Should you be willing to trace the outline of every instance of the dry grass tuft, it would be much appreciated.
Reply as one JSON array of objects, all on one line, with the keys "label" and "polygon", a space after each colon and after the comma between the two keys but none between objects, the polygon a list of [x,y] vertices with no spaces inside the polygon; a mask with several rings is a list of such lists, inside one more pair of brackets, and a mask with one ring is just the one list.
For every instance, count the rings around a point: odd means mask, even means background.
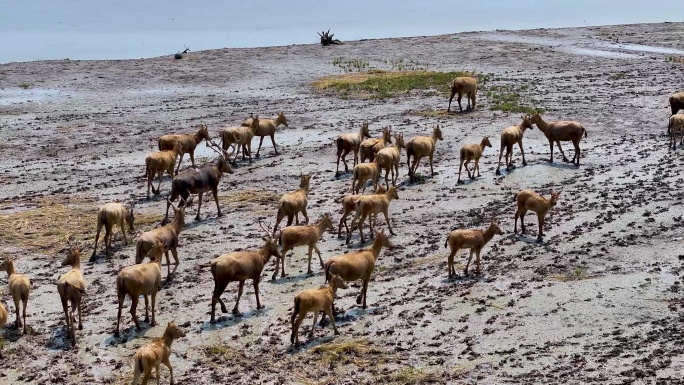
[{"label": "dry grass tuft", "polygon": [[396,372],[382,377],[379,382],[390,384],[412,385],[417,384],[446,384],[446,379],[443,373],[439,373],[426,371],[420,368],[407,367]]},{"label": "dry grass tuft", "polygon": [[[31,207],[0,215],[0,246],[20,247],[31,252],[39,252],[47,254],[54,254],[60,251],[68,241],[74,244],[86,244],[94,238],[97,223],[96,216],[98,205],[93,198],[60,196],[38,198],[29,204]],[[158,223],[162,218],[162,214],[141,214],[137,213],[135,227],[146,227]]]}]

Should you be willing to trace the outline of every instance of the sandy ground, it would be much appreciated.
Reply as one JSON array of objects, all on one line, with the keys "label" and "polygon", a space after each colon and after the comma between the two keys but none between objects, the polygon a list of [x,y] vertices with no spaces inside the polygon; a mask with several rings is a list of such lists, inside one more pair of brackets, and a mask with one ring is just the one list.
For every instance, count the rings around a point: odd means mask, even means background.
[{"label": "sandy ground", "polygon": [[[174,320],[185,328],[188,336],[174,343],[175,383],[456,383],[537,384],[602,382],[612,384],[683,383],[684,360],[681,289],[683,240],[682,149],[667,150],[668,95],[684,89],[684,65],[665,61],[668,55],[684,56],[684,23],[547,30],[481,32],[444,36],[362,41],[326,48],[314,45],[249,49],[227,49],[193,53],[189,60],[59,61],[0,65],[0,217],[14,218],[51,202],[83,210],[94,222],[75,238],[89,240],[83,256],[91,254],[96,205],[116,199],[135,203],[137,213],[158,216],[166,208],[163,200],[171,185],[165,176],[161,196],[145,200],[144,157],[156,148],[156,138],[164,133],[189,132],[201,119],[215,136],[221,126],[238,124],[251,112],[269,116],[284,111],[291,125],[275,135],[281,155],[276,157],[267,138],[261,159],[240,163],[234,175],[224,175],[219,191],[224,216],[218,219],[213,201],[204,202],[201,221],[193,221],[196,206],[189,210],[180,243],[180,267],[158,296],[157,326],[137,333],[127,312],[122,321],[122,338],[112,337],[116,316],[115,277],[118,270],[133,263],[134,242],[126,246],[117,232],[112,255],[82,266],[89,286],[84,308],[84,330],[77,332],[78,347],[69,348],[56,287],[64,239],[47,248],[0,235],[0,255],[15,257],[18,270],[31,276],[33,287],[28,308],[28,335],[4,328],[6,358],[0,362],[0,382],[19,384],[121,383],[131,377],[130,358],[136,348],[162,333],[165,323]],[[307,277],[304,248],[286,258],[289,277],[269,283],[273,260],[264,270],[260,296],[266,308],[257,312],[252,287],[248,283],[240,307],[244,317],[221,316],[217,325],[208,324],[212,276],[198,265],[222,253],[261,245],[259,221],[274,221],[278,195],[296,188],[300,172],[313,174],[308,212],[314,222],[326,211],[339,220],[337,198],[350,192],[349,174],[336,180],[334,138],[342,132],[355,131],[362,120],[369,120],[373,134],[388,124],[407,138],[428,133],[435,122],[444,126],[444,141],[437,143],[434,176],[421,164],[422,181],[410,184],[402,163],[398,200],[391,204],[395,248],[381,253],[369,290],[369,309],[357,307],[358,283],[338,294],[340,336],[333,338],[330,326],[316,330],[315,339],[308,341],[309,320],[301,331],[305,345],[298,349],[291,348],[289,318],[295,292],[320,285],[324,278],[316,262],[314,277]],[[371,67],[387,68],[386,62],[400,59],[425,62],[430,70],[472,70],[493,75],[479,95],[480,106],[472,113],[427,118],[411,112],[446,109],[444,96],[418,92],[387,100],[341,99],[313,91],[309,83],[322,76],[341,73],[332,63],[335,57],[367,60]],[[547,118],[580,120],[588,132],[579,169],[562,162],[548,163],[548,142],[538,129],[525,132],[526,167],[515,148],[515,170],[495,177],[500,130],[519,121],[519,114],[488,110],[487,86],[518,86],[524,102],[545,108]],[[496,237],[483,251],[483,275],[447,280],[445,238],[450,229],[485,226],[497,218],[506,234]],[[524,188],[561,191],[560,201],[549,219],[543,244],[535,244],[536,220],[528,215],[528,235],[513,235],[514,193]],[[494,147],[485,151],[479,180],[456,185],[459,146],[479,142],[483,135],[491,136]],[[319,244],[325,258],[351,250],[331,232]],[[50,237],[37,223],[15,223],[28,237]],[[15,312],[3,273],[0,293],[13,321]],[[196,156],[201,165],[215,155],[201,143]],[[231,307],[237,291],[233,283],[223,297]],[[64,217],[42,218],[51,226],[66,226]],[[134,238],[155,225],[136,225]],[[351,248],[361,247],[356,233]],[[168,383],[168,372],[163,368],[162,383]],[[466,264],[462,253],[457,270]]]}]

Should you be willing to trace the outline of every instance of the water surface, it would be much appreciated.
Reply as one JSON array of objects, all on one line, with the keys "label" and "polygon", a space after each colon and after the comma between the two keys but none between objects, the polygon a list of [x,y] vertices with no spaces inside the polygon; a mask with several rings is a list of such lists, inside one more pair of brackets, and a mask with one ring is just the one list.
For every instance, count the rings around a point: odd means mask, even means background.
[{"label": "water surface", "polygon": [[402,0],[286,1],[260,0],[238,1],[205,0],[201,1],[157,0],[136,1],[128,0],[58,0],[0,0],[0,40],[4,43],[0,55],[0,62],[58,59],[121,59],[151,57],[175,53],[187,46],[194,50],[228,47],[249,47],[317,43],[316,31],[329,28],[341,40],[429,35],[482,30],[579,26],[674,21],[683,21],[681,14],[672,11],[681,8],[681,0],[582,0],[566,1],[526,0],[520,1],[498,0],[467,1],[463,0],[437,0],[415,1]]}]

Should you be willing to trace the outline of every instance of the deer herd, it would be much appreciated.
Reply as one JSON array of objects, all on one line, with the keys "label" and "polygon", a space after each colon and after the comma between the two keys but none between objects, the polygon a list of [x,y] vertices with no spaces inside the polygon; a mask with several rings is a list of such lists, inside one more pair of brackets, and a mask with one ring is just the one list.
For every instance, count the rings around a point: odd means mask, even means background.
[{"label": "deer herd", "polygon": [[[442,127],[435,126],[429,136],[417,136],[406,141],[401,133],[392,133],[391,126],[383,127],[378,138],[372,138],[368,123],[363,123],[358,131],[339,135],[335,140],[337,155],[336,178],[340,176],[339,163],[341,158],[345,174],[350,171],[345,157],[353,152],[350,194],[338,200],[343,208],[336,235],[342,238],[342,225],[346,230],[346,243],[350,243],[354,229],[358,229],[361,242],[365,242],[363,223],[367,221],[373,242],[370,248],[334,256],[324,261],[317,244],[326,231],[334,232],[333,218],[326,213],[314,225],[309,225],[308,198],[313,175],[300,175],[299,188],[282,195],[275,210],[275,226],[260,225],[265,232],[262,246],[256,249],[227,253],[198,266],[210,270],[214,285],[211,301],[210,322],[216,323],[215,309],[218,302],[224,314],[228,311],[221,297],[230,282],[238,282],[238,294],[232,313],[239,317],[239,304],[245,281],[252,280],[258,309],[263,308],[259,295],[259,285],[263,271],[272,256],[276,267],[270,280],[276,281],[280,267],[281,277],[285,277],[285,256],[296,247],[308,247],[308,275],[314,274],[311,265],[312,251],[316,251],[327,285],[302,291],[295,295],[291,320],[291,343],[299,344],[298,329],[309,312],[314,314],[314,323],[309,334],[312,339],[318,313],[322,312],[321,325],[327,314],[331,321],[335,334],[339,334],[335,321],[334,297],[338,290],[347,288],[347,282],[362,281],[362,288],[356,302],[366,309],[368,286],[381,250],[392,247],[388,235],[375,229],[376,216],[382,212],[390,235],[395,235],[389,213],[391,201],[399,198],[397,187],[402,150],[406,151],[409,181],[415,182],[420,161],[425,156],[429,160],[430,174],[434,176],[433,161],[438,141],[444,140]],[[276,119],[262,119],[253,115],[239,126],[223,128],[217,135],[221,140],[220,146],[211,139],[206,125],[200,124],[195,134],[162,135],[158,141],[158,151],[145,158],[148,200],[150,191],[159,196],[164,171],[172,177],[171,188],[166,200],[166,214],[160,227],[143,233],[136,242],[135,264],[121,269],[115,278],[118,308],[114,335],[119,336],[122,311],[126,295],[131,298],[130,314],[137,330],[142,330],[136,312],[139,299],[142,295],[145,303],[145,321],[154,327],[157,294],[162,282],[162,255],[166,256],[168,281],[180,264],[177,248],[181,232],[185,223],[185,212],[196,193],[198,202],[195,220],[199,220],[203,193],[210,192],[216,204],[218,217],[222,215],[218,197],[220,180],[225,173],[231,174],[240,152],[252,162],[251,142],[254,135],[261,138],[255,157],[258,158],[264,136],[270,136],[276,156],[275,132],[278,126],[289,124],[282,112]],[[575,151],[571,163],[580,167],[580,140],[588,135],[586,129],[576,121],[545,121],[539,113],[522,116],[520,122],[501,131],[499,158],[495,174],[500,175],[501,157],[505,155],[506,171],[512,168],[513,145],[519,146],[523,165],[527,165],[523,148],[523,134],[536,126],[549,140],[551,163],[555,143],[564,160],[568,162],[559,142],[571,141]],[[78,330],[82,329],[82,299],[86,292],[86,285],[80,262],[81,248],[71,248],[62,265],[72,267],[58,279],[57,285],[64,313],[68,337],[72,345],[76,345],[75,312],[78,311]],[[444,247],[451,247],[447,262],[448,278],[455,278],[454,257],[461,248],[471,251],[463,273],[466,277],[474,253],[477,274],[481,273],[481,250],[494,236],[504,234],[498,222],[493,220],[486,229],[456,229],[448,234]],[[134,355],[134,384],[141,375],[146,384],[154,368],[159,382],[159,365],[163,363],[173,375],[169,359],[172,340],[186,335],[175,323],[169,323],[162,337],[140,348]],[[118,224],[127,245],[126,227],[133,231],[134,207],[115,202],[102,205],[97,212],[97,228],[91,261],[96,260],[98,239],[103,225],[105,252],[108,257],[114,226]],[[537,241],[542,241],[545,218],[558,201],[559,191],[551,191],[548,198],[532,190],[522,190],[512,198],[517,205],[514,233],[520,220],[521,233],[525,232],[524,216],[529,211],[536,213],[538,224]],[[9,291],[14,301],[16,317],[14,326],[26,332],[26,310],[31,285],[28,276],[17,273],[13,259],[3,257],[0,266],[9,276]],[[488,136],[478,143],[462,145],[457,183],[461,183],[461,171],[464,166],[470,180],[480,177],[479,161],[487,147],[493,147]],[[461,96],[466,95],[468,102],[467,111],[475,108],[477,87],[476,78],[460,77],[452,81],[449,108],[455,94],[461,111]],[[672,112],[668,127],[671,143],[676,146],[676,133],[684,137],[684,115],[676,113],[684,107],[684,92],[670,97]],[[218,155],[215,162],[196,168],[193,152],[202,141]],[[179,173],[180,165],[185,154],[189,155],[192,167]],[[6,323],[9,314],[0,301],[0,328]],[[279,231],[278,227],[286,216],[288,225]],[[168,211],[173,207],[173,221],[168,222]],[[369,181],[373,192],[363,195]],[[235,155],[231,163],[228,151],[231,146]],[[174,256],[174,269],[172,273],[169,252]],[[155,174],[160,179],[156,188],[152,184]],[[353,212],[350,231],[346,218]],[[384,168],[384,186],[378,180]],[[300,212],[305,223],[300,225]]]}]

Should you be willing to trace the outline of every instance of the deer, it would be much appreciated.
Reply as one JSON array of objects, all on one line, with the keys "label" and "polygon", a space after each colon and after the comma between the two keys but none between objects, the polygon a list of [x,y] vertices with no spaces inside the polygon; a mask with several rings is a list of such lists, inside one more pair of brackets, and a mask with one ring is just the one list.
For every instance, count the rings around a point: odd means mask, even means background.
[{"label": "deer", "polygon": [[[462,168],[465,163],[465,168],[468,174],[469,179],[475,179],[476,175],[475,174],[477,171],[477,177],[480,177],[479,166],[479,161],[486,147],[492,147],[491,143],[488,136],[485,136],[482,140],[480,144],[468,144],[461,147],[460,152],[460,163],[457,183],[461,183],[461,174]],[[470,171],[468,168],[468,164],[470,161],[474,161],[472,177]]]},{"label": "deer", "polygon": [[391,169],[392,177],[392,182],[393,186],[396,186],[396,182],[399,174],[399,168],[401,153],[401,149],[406,147],[405,145],[402,134],[395,134],[395,146],[391,147],[386,147],[382,149],[377,153],[376,158],[377,162],[380,166],[385,168],[385,176],[386,188],[389,188],[388,176]]},{"label": "deer", "polygon": [[587,137],[587,131],[579,122],[573,121],[554,121],[548,122],[544,121],[540,113],[535,113],[529,117],[531,122],[548,138],[550,149],[550,158],[549,162],[553,163],[553,146],[554,140],[557,145],[565,162],[569,162],[561,147],[560,141],[572,141],[575,150],[575,154],[571,162],[579,168],[580,162],[580,149],[579,144],[582,136]]},{"label": "deer", "polygon": [[128,244],[126,234],[126,229],[124,223],[128,224],[129,230],[133,232],[134,218],[133,206],[132,204],[128,206],[118,202],[113,202],[102,205],[98,208],[97,215],[97,228],[94,249],[90,259],[91,262],[95,260],[97,245],[102,227],[104,226],[105,230],[104,240],[106,255],[109,256],[109,247],[110,249],[112,230],[115,225],[119,225],[126,245]]},{"label": "deer", "polygon": [[364,138],[370,138],[368,123],[364,121],[358,133],[348,133],[340,135],[336,138],[337,154],[337,164],[335,178],[339,177],[339,164],[341,158],[345,168],[345,173],[350,172],[346,160],[346,156],[352,151],[354,154],[353,168],[357,165],[360,146]]},{"label": "deer", "polygon": [[[476,102],[477,84],[477,79],[470,77],[456,77],[452,82],[450,86],[451,90],[451,94],[449,100],[449,104],[447,112],[450,112],[450,106],[453,99],[456,94],[458,94],[457,101],[459,105],[460,112],[464,111],[463,110],[461,104],[462,95],[465,94],[468,101],[466,111],[474,110]],[[471,100],[472,102],[472,109],[471,106]]]},{"label": "deer", "polygon": [[179,235],[183,228],[185,223],[185,206],[176,207],[172,205],[174,212],[174,218],[172,222],[146,232],[141,235],[136,244],[136,249],[135,264],[141,264],[146,254],[147,256],[156,244],[161,243],[167,245],[165,252],[167,264],[167,277],[171,277],[169,251],[171,251],[175,261],[174,273],[179,265],[179,260],[177,250],[179,243]]},{"label": "deer", "polygon": [[300,186],[297,190],[285,194],[280,198],[277,212],[276,221],[273,232],[275,233],[279,224],[286,215],[288,217],[287,226],[291,225],[294,217],[297,225],[299,224],[298,215],[300,211],[303,215],[307,224],[309,221],[308,215],[306,210],[308,202],[308,196],[310,184],[311,174],[304,175],[300,174]]},{"label": "deer", "polygon": [[521,233],[525,234],[524,217],[527,211],[532,211],[536,213],[538,217],[538,224],[539,228],[537,242],[542,242],[543,232],[543,226],[545,222],[545,217],[556,204],[560,193],[556,191],[551,191],[551,196],[547,199],[531,190],[527,189],[519,192],[514,196],[514,201],[517,202],[517,210],[515,214],[515,222],[514,233],[517,233],[517,225],[518,219],[520,219],[521,229]]},{"label": "deer", "polygon": [[382,134],[380,138],[370,138],[365,140],[361,143],[359,152],[360,154],[360,163],[364,163],[367,158],[371,162],[373,162],[378,151],[383,148],[392,143],[391,126],[387,126],[382,128]]},{"label": "deer", "polygon": [[176,140],[180,141],[182,149],[175,172],[177,175],[185,153],[189,154],[192,163],[192,167],[195,169],[194,152],[198,144],[203,140],[209,140],[209,135],[207,126],[202,123],[199,126],[197,133],[193,134],[173,134],[161,136],[158,140],[158,147],[160,151],[167,150],[174,150],[174,143]]},{"label": "deer", "polygon": [[22,302],[23,316],[23,334],[27,334],[26,323],[26,310],[31,284],[31,283],[27,275],[17,273],[15,269],[14,261],[6,256],[0,264],[0,271],[6,271],[8,276],[9,290],[14,302],[16,313],[15,328],[18,329],[22,326],[22,321],[20,317],[20,311],[19,306]]},{"label": "deer", "polygon": [[291,317],[292,332],[291,335],[291,343],[295,345],[299,345],[299,327],[310,311],[314,314],[313,322],[311,330],[308,337],[313,340],[314,331],[319,311],[323,311],[324,315],[321,319],[322,322],[326,313],[331,320],[335,336],[340,334],[336,326],[333,311],[333,303],[337,290],[341,288],[344,289],[348,288],[345,282],[340,276],[333,274],[330,278],[330,284],[322,286],[316,289],[308,289],[300,292],[295,296],[294,301],[293,313]]},{"label": "deer", "polygon": [[[354,228],[357,223],[362,244],[365,240],[362,229],[363,222],[368,218],[371,231],[371,238],[373,237],[374,229],[374,222],[371,217],[376,215],[378,213],[382,212],[384,216],[391,235],[395,235],[392,229],[388,213],[388,209],[390,204],[393,199],[399,199],[396,187],[392,185],[385,194],[376,194],[360,196],[355,202],[355,216],[350,227]],[[350,231],[347,235],[346,243],[349,244],[351,239],[352,234]]]},{"label": "deer", "polygon": [[445,242],[444,247],[450,246],[450,253],[448,257],[448,261],[449,279],[455,278],[456,274],[454,267],[454,257],[460,249],[470,249],[470,254],[463,275],[468,276],[468,268],[474,253],[476,254],[476,271],[478,275],[481,273],[480,264],[480,254],[483,247],[492,239],[494,235],[502,235],[503,231],[500,229],[498,221],[492,221],[487,229],[483,230],[478,229],[464,230],[454,230],[449,233]]},{"label": "deer", "polygon": [[199,222],[203,193],[211,191],[217,207],[218,217],[222,216],[221,210],[218,200],[218,185],[223,174],[226,173],[233,174],[233,170],[230,165],[228,159],[228,154],[211,140],[206,143],[219,154],[217,161],[213,164],[203,166],[197,170],[187,170],[179,174],[173,179],[171,192],[167,199],[167,204],[165,217],[162,223],[168,222],[168,212],[172,202],[176,200],[180,195],[179,207],[184,206],[188,201],[190,194],[198,194],[198,208],[195,220]]},{"label": "deer", "polygon": [[[317,253],[322,268],[323,262],[320,250],[318,248],[317,244],[323,233],[327,230],[334,231],[332,220],[328,214],[324,214],[317,224],[312,225],[302,226],[290,226],[285,228],[280,232],[279,243],[282,247],[280,253],[283,257],[281,265],[281,278],[286,276],[284,269],[285,262],[284,259],[288,251],[300,246],[308,246],[308,267],[307,274],[312,276],[311,262],[313,249]],[[276,260],[276,265],[272,280],[273,282],[277,278],[278,270],[279,260]]]},{"label": "deer", "polygon": [[[71,270],[61,275],[57,284],[57,288],[65,315],[66,325],[69,336],[71,340],[72,346],[76,346],[75,331],[74,327],[75,319],[74,313],[78,308],[78,329],[83,330],[82,319],[82,298],[86,291],[86,284],[81,270],[80,263],[81,252],[80,248],[70,248],[67,256],[60,266],[71,266]],[[69,301],[71,304],[71,312],[69,312]]]},{"label": "deer", "polygon": [[[442,132],[438,124],[433,130],[433,133],[431,137],[423,136],[418,136],[411,139],[406,143],[407,161],[407,165],[409,169],[409,175],[412,183],[414,180],[416,170],[422,157],[428,156],[430,165],[431,175],[435,175],[433,168],[433,158],[437,140],[443,140]],[[411,159],[412,155],[414,158],[413,164],[411,166]]]},{"label": "deer", "polygon": [[527,165],[525,158],[522,142],[523,136],[526,129],[533,129],[532,122],[528,116],[522,115],[521,117],[521,121],[518,125],[510,126],[504,129],[501,134],[501,144],[498,163],[496,171],[496,175],[501,175],[500,168],[501,159],[504,149],[506,149],[505,162],[507,171],[513,167],[512,162],[512,153],[513,145],[517,143],[521,152],[524,166]]},{"label": "deer", "polygon": [[[274,149],[276,155],[279,155],[274,138],[276,130],[281,124],[289,128],[287,120],[283,112],[280,112],[276,118],[277,119],[259,118],[258,123],[258,127],[253,131],[253,135],[261,137],[257,152],[255,155],[256,159],[260,157],[259,153],[265,136],[270,136]],[[248,118],[240,125],[247,127],[253,127],[253,118]]]},{"label": "deer", "polygon": [[[146,166],[147,188],[147,199],[150,199],[150,187],[154,195],[160,195],[160,187],[164,170],[173,178],[176,158],[182,155],[182,148],[180,140],[174,140],[174,149],[160,151],[153,153],[146,157],[145,162]],[[154,174],[158,174],[159,181],[156,191],[153,185]]]},{"label": "deer", "polygon": [[159,368],[162,363],[170,370],[170,384],[174,385],[173,376],[173,370],[170,362],[171,346],[174,340],[186,336],[185,332],[173,322],[167,324],[164,335],[139,348],[133,356],[134,372],[132,385],[137,385],[141,374],[143,375],[142,385],[147,385],[153,369],[155,368],[157,384],[159,384],[160,374]]}]

